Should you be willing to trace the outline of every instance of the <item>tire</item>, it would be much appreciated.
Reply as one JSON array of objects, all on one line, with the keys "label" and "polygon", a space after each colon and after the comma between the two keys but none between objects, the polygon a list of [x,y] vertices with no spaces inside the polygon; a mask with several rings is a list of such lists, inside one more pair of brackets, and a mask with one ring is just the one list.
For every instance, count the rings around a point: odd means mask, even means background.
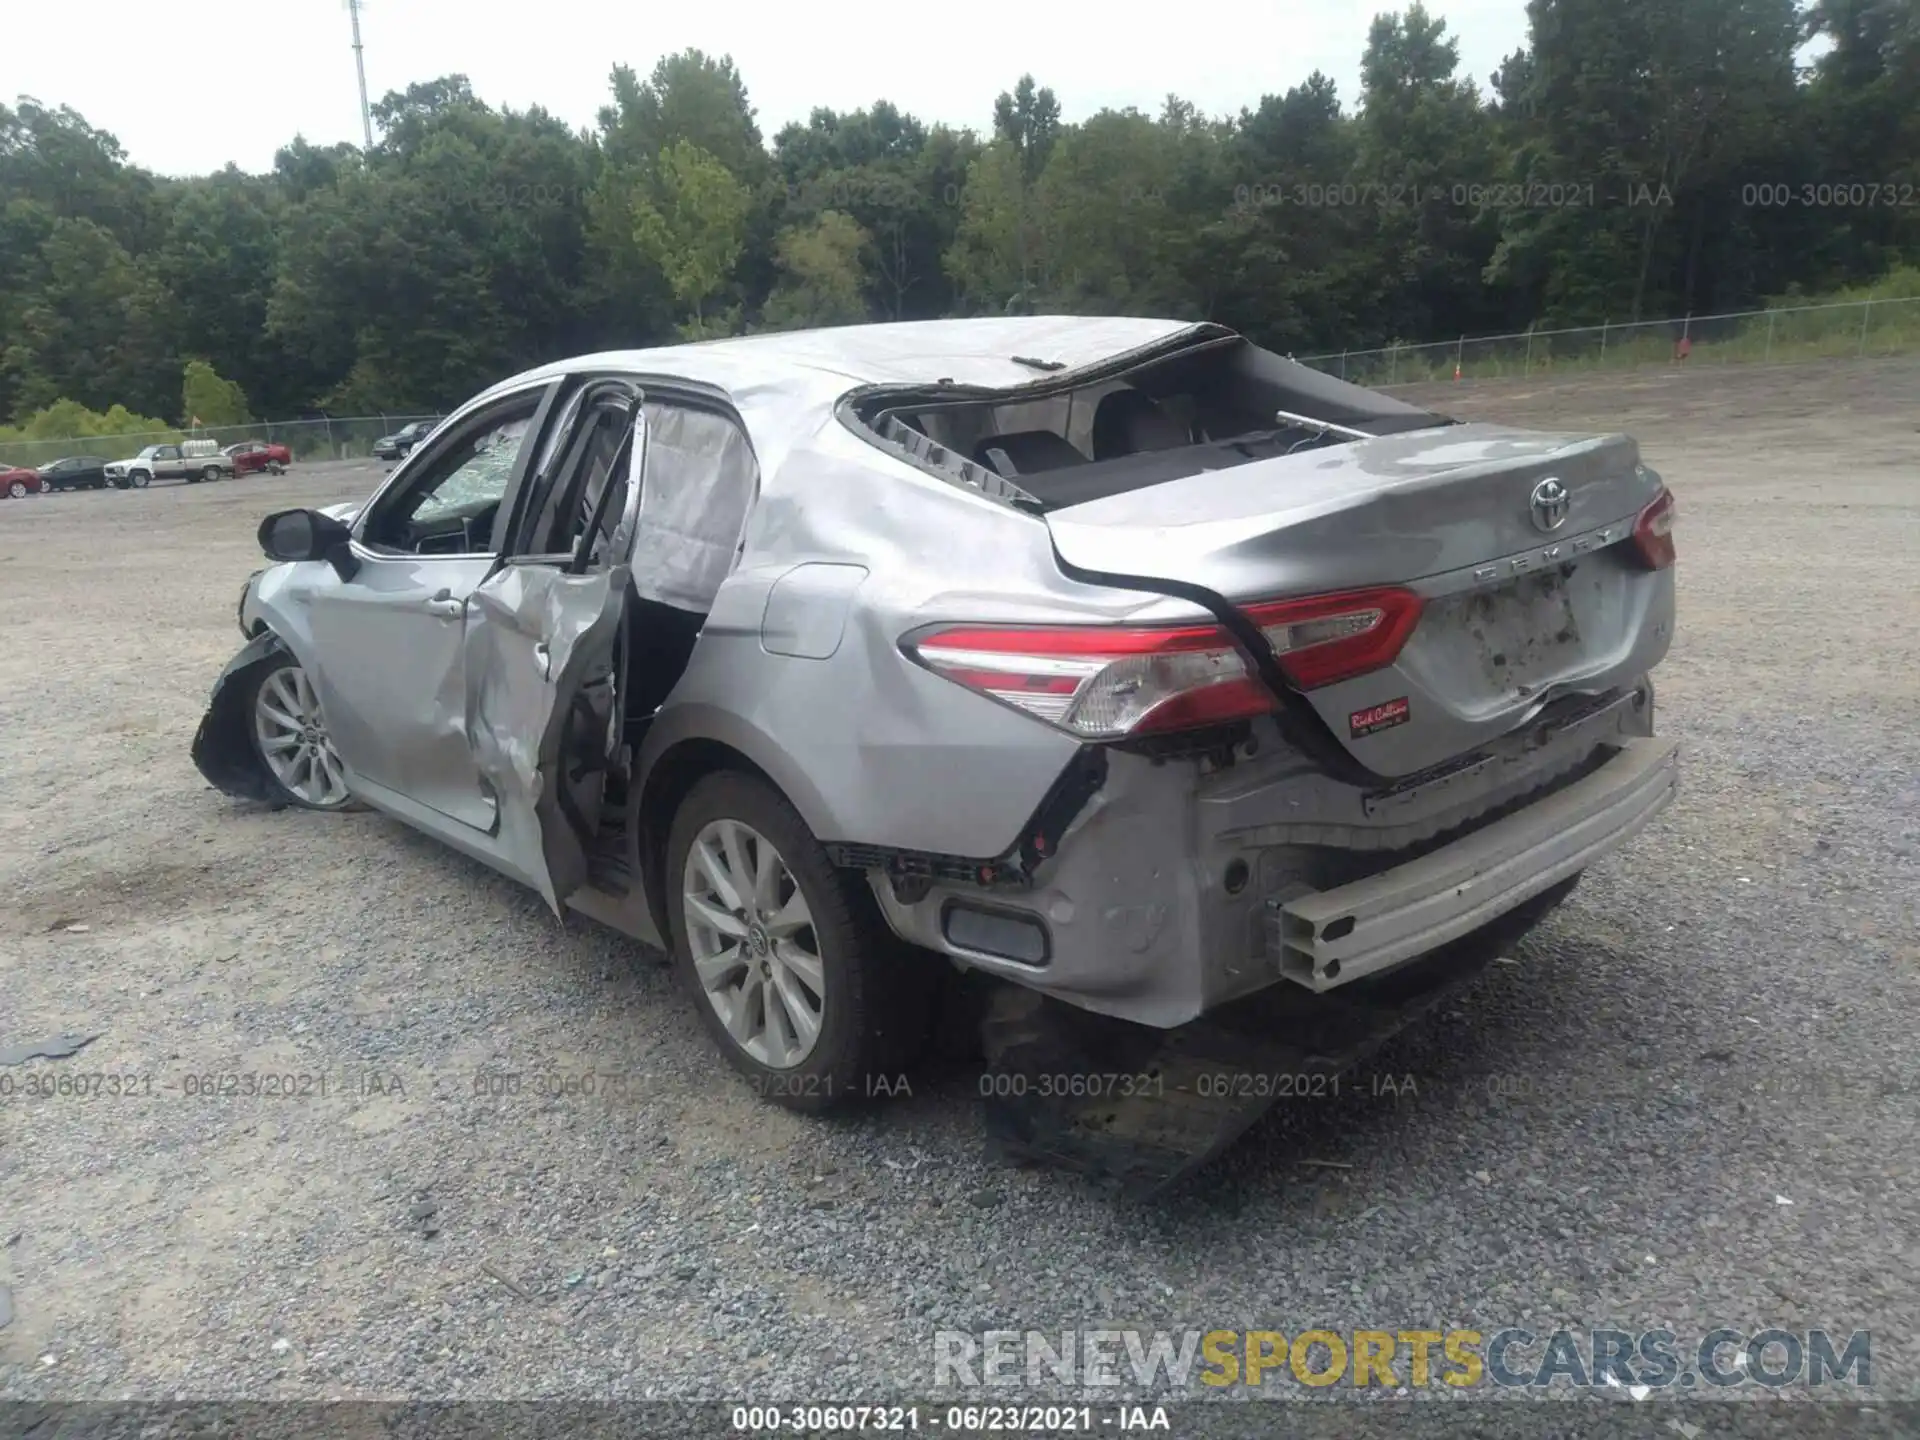
[{"label": "tire", "polygon": [[206,466],[201,473],[201,479],[208,482],[217,481],[222,477],[222,470],[217,466]]},{"label": "tire", "polygon": [[8,494],[12,499],[23,499],[30,493],[25,482],[17,479],[9,483]]},{"label": "tire", "polygon": [[128,478],[128,482],[132,488],[139,489],[147,488],[152,478],[150,472],[131,472]]},{"label": "tire", "polygon": [[[903,1090],[902,1071],[917,1059],[927,1037],[935,971],[931,962],[891,936],[861,878],[839,871],[789,802],[764,780],[741,772],[722,770],[695,783],[675,814],[666,849],[665,892],[674,966],[701,1020],[731,1066],[745,1076],[757,1094],[794,1111],[823,1113]],[[803,900],[809,922],[783,939],[753,918],[731,949],[739,962],[708,967],[723,988],[721,1003],[710,994],[693,957],[696,943],[706,954],[725,949],[729,935],[694,921],[688,890],[705,891],[709,915],[720,911],[710,872],[693,856],[696,842],[721,852],[725,826],[734,826],[742,855],[770,843],[785,877],[775,881],[780,914],[793,914],[793,899]],[[775,1022],[773,1009],[790,1018],[795,995],[801,1007],[817,999],[812,1040],[802,1043],[799,1024]],[[718,1006],[730,997],[735,1006],[745,1041],[732,1034]],[[805,1044],[804,1054],[783,1060],[777,1050],[797,1051]],[[817,993],[804,971],[812,969],[820,982]]]},{"label": "tire", "polygon": [[[294,655],[283,652],[256,668],[240,699],[249,738],[267,785],[277,804],[333,812],[357,808],[319,716],[317,700]],[[324,751],[325,761],[317,759],[291,776],[296,781],[304,773],[313,779],[298,788],[289,782],[284,758],[278,765],[267,749],[267,736],[292,733],[263,719],[263,698],[276,709],[299,720],[311,720],[318,744],[306,748]]]}]

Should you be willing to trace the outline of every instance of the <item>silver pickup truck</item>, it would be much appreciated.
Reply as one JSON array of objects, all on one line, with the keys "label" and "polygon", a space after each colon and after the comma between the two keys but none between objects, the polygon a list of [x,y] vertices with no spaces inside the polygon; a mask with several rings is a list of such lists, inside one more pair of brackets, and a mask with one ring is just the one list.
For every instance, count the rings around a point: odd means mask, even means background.
[{"label": "silver pickup truck", "polygon": [[222,453],[216,440],[199,440],[145,447],[132,458],[108,464],[104,469],[108,482],[117,488],[144,488],[155,479],[182,478],[191,483],[221,479],[234,473],[232,459]]}]

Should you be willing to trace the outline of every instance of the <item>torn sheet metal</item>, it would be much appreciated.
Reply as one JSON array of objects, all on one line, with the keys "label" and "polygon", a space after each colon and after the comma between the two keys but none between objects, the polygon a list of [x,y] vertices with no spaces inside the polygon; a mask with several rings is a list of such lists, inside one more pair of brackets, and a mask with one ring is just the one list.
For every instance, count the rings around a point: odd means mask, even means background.
[{"label": "torn sheet metal", "polygon": [[506,858],[559,914],[562,901],[587,879],[586,841],[560,810],[562,740],[572,702],[596,669],[610,661],[629,575],[625,566],[573,576],[552,565],[506,565],[471,593],[466,615],[467,737],[477,769],[498,800],[498,838]]}]

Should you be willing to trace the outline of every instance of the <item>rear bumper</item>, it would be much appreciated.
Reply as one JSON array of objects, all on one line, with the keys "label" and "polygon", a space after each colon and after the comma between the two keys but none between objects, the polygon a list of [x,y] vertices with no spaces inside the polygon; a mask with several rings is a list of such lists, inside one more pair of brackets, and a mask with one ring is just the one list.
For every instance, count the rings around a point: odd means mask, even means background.
[{"label": "rear bumper", "polygon": [[1629,739],[1610,761],[1574,784],[1418,859],[1338,888],[1267,901],[1267,951],[1282,976],[1315,991],[1324,991],[1402,963],[1479,928],[1619,847],[1670,802],[1677,788],[1677,741],[1650,737]]},{"label": "rear bumper", "polygon": [[1380,792],[1363,791],[1320,773],[1271,734],[1255,731],[1259,751],[1224,766],[1111,752],[1107,780],[1063,836],[1031,888],[994,889],[948,880],[902,892],[877,869],[868,873],[883,913],[895,933],[912,943],[1090,1010],[1158,1028],[1175,1027],[1269,987],[1323,991],[1411,962],[1499,918],[1626,842],[1670,800],[1676,784],[1676,746],[1653,738],[1652,686],[1643,682],[1614,701],[1568,717],[1554,731],[1520,733],[1469,768]]}]

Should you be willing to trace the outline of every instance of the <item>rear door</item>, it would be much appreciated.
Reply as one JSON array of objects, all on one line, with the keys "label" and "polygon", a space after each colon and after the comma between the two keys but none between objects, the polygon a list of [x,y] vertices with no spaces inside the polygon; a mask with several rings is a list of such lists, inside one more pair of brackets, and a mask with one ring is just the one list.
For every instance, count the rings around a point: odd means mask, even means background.
[{"label": "rear door", "polygon": [[544,466],[517,508],[510,545],[499,568],[472,592],[466,612],[467,734],[475,766],[499,802],[497,842],[501,861],[537,890],[556,912],[587,879],[590,852],[599,832],[604,780],[621,744],[615,662],[646,456],[646,426],[640,390],[626,379],[589,380],[568,405],[566,427],[554,437],[553,464]]}]

